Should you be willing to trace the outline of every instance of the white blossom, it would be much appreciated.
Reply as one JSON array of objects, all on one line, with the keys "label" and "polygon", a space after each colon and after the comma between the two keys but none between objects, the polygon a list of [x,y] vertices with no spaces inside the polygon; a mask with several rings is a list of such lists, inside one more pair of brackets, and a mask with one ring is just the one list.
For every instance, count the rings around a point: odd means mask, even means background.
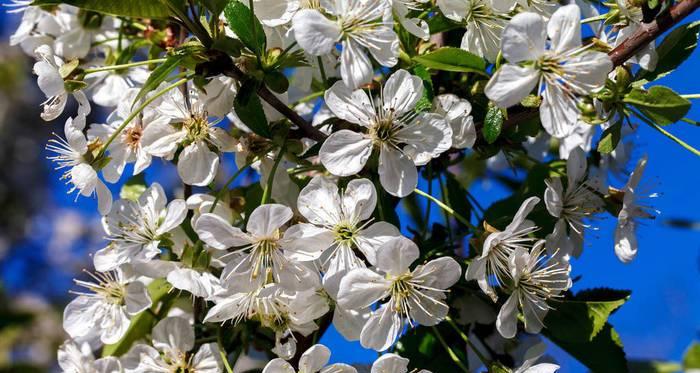
[{"label": "white blossom", "polygon": [[46,121],[50,121],[55,119],[62,114],[69,96],[71,93],[78,103],[78,116],[87,116],[91,110],[87,97],[83,91],[73,89],[69,92],[64,81],[64,77],[61,73],[61,68],[65,63],[60,57],[56,56],[50,46],[46,45],[42,45],[35,50],[35,54],[39,60],[33,65],[33,71],[38,77],[37,82],[40,89],[48,99],[42,104],[43,110],[41,117]]},{"label": "white blossom", "polygon": [[302,354],[299,359],[298,370],[295,370],[290,363],[280,358],[275,358],[268,363],[263,370],[263,373],[355,373],[358,371],[350,365],[339,363],[327,365],[330,358],[331,352],[326,346],[319,344],[315,344]]}]

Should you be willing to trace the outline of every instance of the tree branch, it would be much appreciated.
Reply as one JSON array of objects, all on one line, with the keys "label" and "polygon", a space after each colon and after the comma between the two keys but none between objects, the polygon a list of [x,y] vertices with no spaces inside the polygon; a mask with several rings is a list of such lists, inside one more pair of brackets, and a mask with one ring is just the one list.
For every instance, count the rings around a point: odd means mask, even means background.
[{"label": "tree branch", "polygon": [[700,6],[700,0],[683,0],[672,6],[669,11],[661,14],[653,21],[648,23],[643,23],[639,29],[610,52],[609,55],[615,67],[621,65],[662,34],[678,23],[694,11]]}]

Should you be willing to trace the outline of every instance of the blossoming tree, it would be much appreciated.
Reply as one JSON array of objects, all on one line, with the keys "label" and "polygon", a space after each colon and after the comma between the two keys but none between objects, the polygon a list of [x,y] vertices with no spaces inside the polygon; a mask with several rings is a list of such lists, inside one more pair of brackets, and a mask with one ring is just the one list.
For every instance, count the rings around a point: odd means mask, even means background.
[{"label": "blossoming tree", "polygon": [[[332,326],[346,339],[381,353],[370,372],[401,373],[413,371],[555,372],[557,364],[537,361],[545,352],[542,335],[596,372],[627,372],[622,342],[606,318],[630,297],[625,290],[591,289],[572,292],[571,267],[584,252],[586,239],[600,217],[611,215],[619,221],[609,246],[624,264],[637,255],[639,222],[657,215],[647,199],[656,196],[642,186],[647,158],[631,159],[635,126],[647,125],[679,145],[700,156],[700,152],[670,133],[667,125],[686,119],[690,99],[654,82],[677,68],[696,46],[700,23],[680,23],[700,5],[700,0],[621,0],[605,3],[589,0],[55,0],[13,1],[10,10],[23,18],[10,41],[36,60],[37,85],[46,96],[41,117],[48,122],[66,116],[63,132],[46,145],[70,193],[97,199],[107,243],[93,254],[94,267],[76,281],[75,298],[64,310],[63,325],[69,338],[58,351],[59,366],[66,372],[306,372],[356,372],[362,368],[343,363],[330,364],[331,349],[316,342]],[[485,207],[469,191],[470,182],[506,167],[523,171],[527,177],[508,180],[511,196]],[[178,184],[159,179],[147,185],[143,176],[158,161],[177,170]],[[108,184],[123,183],[118,198],[113,198]],[[262,356],[262,364],[250,367],[250,356]],[[445,214],[435,223],[435,210]]]}]

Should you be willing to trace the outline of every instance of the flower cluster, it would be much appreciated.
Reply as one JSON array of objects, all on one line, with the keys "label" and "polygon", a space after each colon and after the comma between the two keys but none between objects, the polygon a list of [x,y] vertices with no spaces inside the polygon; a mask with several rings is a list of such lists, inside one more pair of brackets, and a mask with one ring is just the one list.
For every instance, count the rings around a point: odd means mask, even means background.
[{"label": "flower cluster", "polygon": [[[630,174],[628,164],[633,137],[631,118],[668,124],[683,116],[642,100],[657,93],[632,79],[636,65],[653,72],[657,59],[653,45],[617,68],[607,53],[641,25],[637,3],[619,4],[604,15],[584,0],[564,6],[555,1],[465,0],[274,0],[153,2],[125,0],[119,5],[87,1],[83,9],[51,1],[15,2],[11,6],[23,18],[11,40],[37,61],[33,70],[47,99],[42,105],[44,121],[59,119],[72,96],[79,106],[65,121],[64,134],[48,141],[47,149],[73,194],[97,197],[106,244],[93,254],[94,270],[74,282],[82,288],[64,311],[64,329],[70,338],[59,350],[59,364],[67,372],[204,372],[241,371],[263,352],[262,372],[358,372],[357,366],[330,362],[330,349],[314,342],[331,326],[346,339],[383,353],[370,368],[372,373],[407,373],[416,337],[447,358],[419,361],[434,370],[487,368],[494,371],[554,372],[558,365],[534,362],[545,352],[536,336],[572,297],[572,262],[584,253],[585,237],[607,213],[618,218],[613,251],[626,264],[638,253],[637,229],[641,219],[652,219],[659,213],[646,203],[639,184],[648,159],[644,156]],[[468,189],[470,181],[499,174],[504,163],[528,173],[510,197],[484,210]],[[630,178],[620,190],[607,184],[626,173]],[[435,219],[431,206],[444,210],[444,220],[429,226]],[[115,202],[110,184],[124,184]],[[159,177],[161,168],[172,168],[174,177]],[[525,348],[505,349],[505,341]],[[223,181],[234,165],[236,174]]]}]

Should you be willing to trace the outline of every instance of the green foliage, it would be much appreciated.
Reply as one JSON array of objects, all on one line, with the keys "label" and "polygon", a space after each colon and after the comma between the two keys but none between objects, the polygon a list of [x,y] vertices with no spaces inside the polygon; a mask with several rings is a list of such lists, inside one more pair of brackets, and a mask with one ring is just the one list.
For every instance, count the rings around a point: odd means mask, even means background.
[{"label": "green foliage", "polygon": [[277,93],[283,93],[287,91],[289,87],[289,81],[285,75],[278,71],[273,71],[265,73],[264,78],[264,83],[273,91]]},{"label": "green foliage", "polygon": [[130,178],[122,187],[119,194],[120,198],[125,199],[136,201],[147,188],[143,172]]},{"label": "green foliage", "polygon": [[657,49],[658,61],[654,70],[650,71],[641,70],[638,78],[643,80],[642,84],[651,81],[658,79],[667,75],[673,71],[688,58],[697,46],[698,36],[700,29],[700,20],[696,22],[685,24],[676,28],[667,35]]},{"label": "green foliage", "polygon": [[483,134],[484,138],[488,144],[494,143],[498,138],[501,132],[502,127],[504,120],[504,114],[502,110],[491,103],[490,102],[488,110],[485,117],[483,130]]},{"label": "green foliage", "polygon": [[597,148],[598,152],[605,154],[611,153],[617,146],[621,138],[621,134],[622,122],[618,121],[606,129],[602,134]]},{"label": "green foliage", "polygon": [[185,58],[185,54],[175,54],[167,57],[166,61],[154,69],[151,73],[132,103],[132,109],[141,99],[145,98],[148,93],[154,90],[169,77],[172,72],[176,69]]},{"label": "green foliage", "polygon": [[[131,318],[131,323],[126,333],[118,343],[104,346],[101,356],[120,356],[128,352],[133,343],[143,338],[150,333],[151,329],[157,321],[152,313],[146,310]],[[169,292],[171,287],[165,279],[157,279],[149,284],[148,289],[153,305],[151,310],[156,310],[158,304]]]},{"label": "green foliage", "polygon": [[683,366],[686,371],[693,369],[700,369],[700,342],[693,342],[693,344],[687,349],[683,359]]},{"label": "green foliage", "polygon": [[549,312],[544,320],[545,328],[545,335],[589,368],[594,372],[627,372],[627,363],[619,336],[607,321],[609,316],[629,299],[630,292],[607,289],[592,289],[579,292],[576,296],[553,304],[554,309]]},{"label": "green foliage", "polygon": [[210,10],[212,14],[219,15],[225,8],[228,3],[228,0],[201,0],[202,4],[209,10]]},{"label": "green foliage", "polygon": [[262,25],[251,10],[240,1],[234,0],[228,3],[224,10],[224,14],[228,23],[229,27],[236,35],[243,44],[257,56],[261,56],[266,48],[266,37]]},{"label": "green foliage", "polygon": [[688,100],[680,96],[675,92],[669,88],[662,86],[654,86],[646,90],[634,88],[624,96],[623,102],[631,105],[637,109],[653,122],[662,126],[674,123],[685,117],[690,108],[691,104]]},{"label": "green foliage", "polygon": [[421,64],[430,69],[457,72],[472,72],[487,76],[486,69],[486,63],[484,59],[459,48],[449,47],[444,47],[432,52],[419,56],[413,57],[413,61]]},{"label": "green foliage", "polygon": [[[454,363],[445,349],[441,344],[430,328],[424,327],[409,330],[404,336],[400,338],[395,347],[396,352],[402,356],[410,357],[410,365],[435,372],[457,372],[462,370]],[[457,337],[450,333],[449,329],[445,327],[444,323],[435,327],[447,341],[456,341]],[[467,362],[464,346],[453,346],[457,343],[453,343],[452,349],[463,362]]]},{"label": "green foliage", "polygon": [[261,101],[257,94],[258,84],[255,80],[247,80],[241,87],[234,101],[234,109],[239,118],[255,133],[261,136],[268,138],[272,136],[264,111]]},{"label": "green foliage", "polygon": [[421,78],[423,82],[423,93],[421,98],[417,104],[415,110],[418,112],[426,111],[431,109],[434,96],[434,90],[432,80],[430,74],[424,66],[420,65],[416,65],[412,70],[413,74]]},{"label": "green foliage", "polygon": [[164,19],[173,15],[172,8],[184,9],[184,0],[150,0],[146,1],[142,0],[35,0],[30,5],[37,6],[68,4],[84,9],[112,15],[140,18],[151,18]]}]

